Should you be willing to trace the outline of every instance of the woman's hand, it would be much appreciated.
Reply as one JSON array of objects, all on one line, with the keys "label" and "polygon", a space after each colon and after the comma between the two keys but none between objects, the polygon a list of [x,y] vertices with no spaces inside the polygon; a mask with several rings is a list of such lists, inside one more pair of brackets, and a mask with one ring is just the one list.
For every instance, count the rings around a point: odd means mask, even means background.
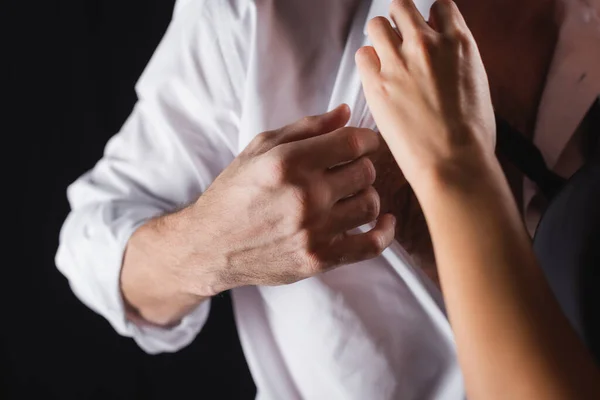
[{"label": "woman's hand", "polygon": [[449,0],[437,1],[432,8],[429,26],[423,19],[410,0],[394,0],[391,15],[399,30],[399,35],[384,18],[377,18],[370,22],[369,33],[375,48],[365,47],[356,54],[366,96],[375,120],[391,151],[419,199],[430,231],[445,301],[455,337],[468,397],[472,399],[600,399],[599,372],[592,359],[562,313],[538,266],[520,216],[494,152],[495,127],[487,78],[474,40],[456,6]]},{"label": "woman's hand", "polygon": [[378,127],[410,184],[417,190],[422,175],[457,166],[477,169],[483,157],[494,157],[495,137],[495,122],[487,78],[475,41],[454,2],[447,0],[438,0],[431,8],[429,25],[423,18],[411,0],[393,0],[389,14],[399,30],[394,29],[386,19],[381,17],[369,21],[368,32],[374,47],[364,46],[355,55],[366,98]]}]

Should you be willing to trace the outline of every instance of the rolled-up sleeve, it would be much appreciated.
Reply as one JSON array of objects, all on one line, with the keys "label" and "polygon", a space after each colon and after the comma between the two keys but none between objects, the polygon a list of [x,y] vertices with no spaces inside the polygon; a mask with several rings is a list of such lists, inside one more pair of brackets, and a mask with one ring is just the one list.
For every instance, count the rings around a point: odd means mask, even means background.
[{"label": "rolled-up sleeve", "polygon": [[179,2],[173,21],[136,87],[139,100],[122,128],[107,144],[103,157],[92,170],[83,175],[68,188],[67,194],[71,209],[61,231],[56,266],[67,278],[74,293],[87,306],[107,319],[119,334],[132,337],[145,352],[154,353],[177,350],[189,344],[202,328],[208,315],[210,304],[207,300],[185,317],[178,326],[166,329],[136,325],[127,319],[119,283],[123,254],[130,236],[141,225],[152,218],[174,210],[195,200],[233,159],[236,153],[247,56],[244,50],[250,46],[253,12],[249,1],[186,1]]}]

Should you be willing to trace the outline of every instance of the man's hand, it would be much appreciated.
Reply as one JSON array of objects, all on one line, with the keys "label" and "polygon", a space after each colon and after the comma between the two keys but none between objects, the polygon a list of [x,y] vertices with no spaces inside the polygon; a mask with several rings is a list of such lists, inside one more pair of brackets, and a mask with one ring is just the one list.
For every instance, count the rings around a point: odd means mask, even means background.
[{"label": "man's hand", "polygon": [[363,47],[356,53],[356,59],[368,103],[379,128],[400,167],[413,188],[419,183],[421,175],[432,171],[441,165],[445,167],[465,162],[484,153],[493,154],[495,139],[494,118],[486,74],[474,40],[455,4],[448,0],[439,0],[432,6],[429,25],[423,18],[411,0],[395,0],[392,4],[390,14],[399,31],[394,30],[386,18],[376,18],[369,22],[368,31],[374,47]]},{"label": "man's hand", "polygon": [[[210,294],[239,285],[274,285],[294,282],[343,264],[358,262],[379,255],[393,240],[393,219],[389,217],[382,218],[374,229],[365,234],[347,235],[347,231],[376,219],[379,213],[379,196],[372,186],[376,176],[375,168],[367,156],[379,148],[380,140],[372,130],[353,128],[339,128],[347,122],[348,110],[345,105],[325,115],[305,119],[284,128],[259,135],[221,175],[198,201],[194,208],[203,226],[215,227],[208,232],[211,238],[210,248],[218,249],[210,260],[217,263],[214,268],[220,270],[217,286]],[[201,243],[197,251],[206,252],[208,243]]]},{"label": "man's hand", "polygon": [[[368,156],[379,148],[381,140],[376,132],[366,129],[343,127],[349,119],[348,106],[342,106],[326,114],[307,118],[283,128],[258,135],[193,205],[142,227],[131,238],[123,265],[122,286],[125,297],[146,319],[163,324],[173,321],[201,299],[231,288],[247,285],[275,285],[291,283],[345,264],[354,263],[378,256],[393,240],[395,220],[392,215],[382,215],[371,232],[350,235],[348,231],[375,220],[380,212],[380,197],[372,186],[376,176],[375,168]],[[148,298],[141,290],[158,293],[158,284],[162,285],[162,300]],[[175,304],[165,306],[170,301]]]}]

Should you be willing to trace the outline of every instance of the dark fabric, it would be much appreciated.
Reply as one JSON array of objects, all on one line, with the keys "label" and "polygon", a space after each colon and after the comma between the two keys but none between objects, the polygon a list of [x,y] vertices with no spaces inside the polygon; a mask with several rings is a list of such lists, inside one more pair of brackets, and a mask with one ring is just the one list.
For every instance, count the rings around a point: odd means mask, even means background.
[{"label": "dark fabric", "polygon": [[[566,181],[548,168],[540,151],[535,145],[500,116],[496,114],[497,138],[497,149],[526,176],[534,181],[548,201],[559,193]],[[600,97],[591,106],[586,116],[586,123],[589,127],[582,141],[583,153],[586,159],[590,160],[600,153]]]},{"label": "dark fabric", "polygon": [[596,158],[600,158],[600,96],[593,104],[587,115],[587,121],[589,128],[582,142],[583,148],[583,153],[587,160],[590,160]]},{"label": "dark fabric", "polygon": [[527,177],[537,184],[541,191],[548,200],[553,197],[561,190],[565,180],[553,172],[546,166],[542,154],[535,145],[498,115],[496,115],[497,139],[497,147],[499,151]]},{"label": "dark fabric", "polygon": [[600,315],[596,305],[600,305],[600,277],[598,272],[600,267],[600,152],[598,138],[600,134],[600,102],[596,101],[586,117],[587,131],[584,140],[588,161],[564,186],[560,192],[552,199],[538,226],[533,244],[536,255],[552,289],[563,310],[599,363],[600,361]]},{"label": "dark fabric", "polygon": [[600,100],[597,99],[590,108],[584,120],[585,132],[582,141],[582,149],[586,162],[582,168],[567,181],[557,175],[548,169],[540,152],[532,143],[500,117],[496,115],[498,150],[525,175],[538,185],[549,204],[537,228],[533,243],[535,253],[554,293],[568,319],[600,363],[600,314],[595,306],[600,303],[600,277],[598,272],[600,265]]},{"label": "dark fabric", "polygon": [[564,188],[551,203],[541,220],[534,239],[534,250],[549,283],[562,308],[574,327],[595,354],[596,358],[600,361],[599,345],[600,335],[599,329],[600,315],[595,305],[600,304],[600,277],[598,273],[600,265],[600,162],[591,162],[574,175]]}]

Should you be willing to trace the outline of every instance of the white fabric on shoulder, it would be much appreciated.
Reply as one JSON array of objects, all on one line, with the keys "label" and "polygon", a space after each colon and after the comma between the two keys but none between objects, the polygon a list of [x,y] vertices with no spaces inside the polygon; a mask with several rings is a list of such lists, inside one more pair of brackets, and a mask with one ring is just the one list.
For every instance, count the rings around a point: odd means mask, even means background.
[{"label": "white fabric on shoulder", "polygon": [[74,292],[86,305],[106,318],[118,333],[134,338],[141,348],[150,353],[178,350],[191,342],[203,326],[209,313],[210,303],[206,301],[173,328],[140,327],[127,320],[119,285],[120,272],[124,250],[131,234],[147,220],[175,210],[194,201],[233,159],[236,152],[247,54],[239,50],[247,47],[253,22],[251,1],[188,1],[179,4],[173,21],[136,87],[139,99],[131,115],[120,131],[107,144],[104,155],[94,168],[71,185],[68,190],[71,212],[62,228],[56,262],[58,269],[67,277]]}]

